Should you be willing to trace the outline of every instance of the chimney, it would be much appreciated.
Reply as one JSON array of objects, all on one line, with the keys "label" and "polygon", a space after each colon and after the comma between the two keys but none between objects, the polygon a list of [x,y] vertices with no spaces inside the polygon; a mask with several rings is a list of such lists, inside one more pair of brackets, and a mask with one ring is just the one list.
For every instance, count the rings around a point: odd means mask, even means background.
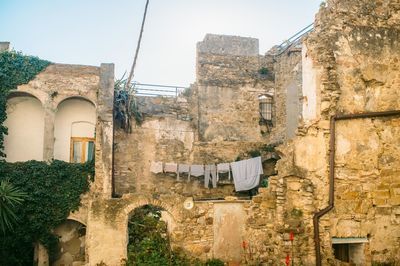
[{"label": "chimney", "polygon": [[9,51],[10,42],[0,42],[0,52],[7,51]]}]

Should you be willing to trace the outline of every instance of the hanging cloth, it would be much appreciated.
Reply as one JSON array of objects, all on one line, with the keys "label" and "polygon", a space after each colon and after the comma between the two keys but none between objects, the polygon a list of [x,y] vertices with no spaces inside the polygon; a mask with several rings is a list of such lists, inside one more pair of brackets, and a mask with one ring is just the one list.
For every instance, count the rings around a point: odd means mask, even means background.
[{"label": "hanging cloth", "polygon": [[186,173],[188,176],[188,181],[190,181],[190,165],[188,164],[180,164],[179,163],[178,168],[177,180],[180,181],[180,174],[182,173]]},{"label": "hanging cloth", "polygon": [[190,172],[191,176],[200,177],[198,176],[203,176],[205,174],[204,165],[191,165]]},{"label": "hanging cloth", "polygon": [[228,180],[231,180],[230,169],[230,164],[228,163],[219,163],[221,164],[217,164],[217,178],[218,182],[220,180],[219,175],[219,173],[228,173]]},{"label": "hanging cloth", "polygon": [[217,187],[217,178],[216,167],[213,163],[212,165],[205,165],[204,183],[205,188],[209,188],[209,186],[210,180],[214,189],[215,188]]},{"label": "hanging cloth", "polygon": [[236,192],[237,191],[245,191],[249,190],[258,186],[260,182],[260,175],[263,174],[263,170],[262,166],[261,157],[256,157],[251,159],[230,163]]},{"label": "hanging cloth", "polygon": [[152,161],[150,167],[150,172],[155,173],[155,174],[162,173],[163,171],[163,163],[161,162],[156,162]]}]

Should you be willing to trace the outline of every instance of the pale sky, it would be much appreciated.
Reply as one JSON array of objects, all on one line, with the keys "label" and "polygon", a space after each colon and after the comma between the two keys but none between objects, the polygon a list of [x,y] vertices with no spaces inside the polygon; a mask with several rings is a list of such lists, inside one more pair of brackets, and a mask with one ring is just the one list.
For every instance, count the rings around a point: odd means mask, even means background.
[{"label": "pale sky", "polygon": [[[260,55],[264,53],[275,44],[279,44],[312,22],[322,0],[150,0],[142,43],[134,78],[137,82],[169,85],[186,86],[195,81],[196,43],[202,40],[207,33],[234,35],[258,38],[260,43]],[[0,0],[0,41],[10,41],[13,49],[58,63],[97,65],[101,63],[114,63],[116,67],[116,78],[121,77],[124,72],[130,69],[133,59],[146,0]]]}]

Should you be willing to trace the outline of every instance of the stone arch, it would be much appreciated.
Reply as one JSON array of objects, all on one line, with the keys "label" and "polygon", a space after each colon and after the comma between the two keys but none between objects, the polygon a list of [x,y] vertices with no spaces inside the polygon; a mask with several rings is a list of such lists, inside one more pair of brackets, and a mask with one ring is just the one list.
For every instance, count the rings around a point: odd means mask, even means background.
[{"label": "stone arch", "polygon": [[11,90],[7,96],[7,100],[17,97],[32,97],[37,99],[41,104],[43,107],[43,102],[38,94],[37,96],[35,92],[30,92],[15,90]]},{"label": "stone arch", "polygon": [[74,219],[69,219],[62,223],[54,229],[54,234],[59,236],[58,253],[55,259],[52,263],[53,266],[66,265],[84,265],[86,258],[86,225]]},{"label": "stone arch", "polygon": [[84,225],[87,226],[87,221],[84,220],[83,217],[78,217],[78,215],[74,215],[74,213],[72,213],[68,216],[67,220],[75,221]]},{"label": "stone arch", "polygon": [[95,103],[94,99],[90,99],[84,96],[78,95],[74,95],[70,96],[66,96],[58,99],[54,101],[55,106],[57,106],[57,108],[64,102],[68,100],[75,99],[80,99],[88,102],[94,106],[96,109],[96,101]]},{"label": "stone arch", "polygon": [[167,203],[167,202],[156,199],[149,197],[145,197],[141,196],[140,198],[134,201],[127,205],[124,209],[124,217],[125,215],[124,224],[124,228],[126,237],[123,245],[124,251],[124,258],[126,259],[128,256],[128,252],[127,248],[129,243],[129,228],[128,223],[132,216],[135,210],[143,207],[149,205],[161,208],[161,220],[167,223],[167,231],[170,238],[171,243],[174,243],[175,240],[174,235],[175,230],[179,230],[182,223],[182,218],[179,209],[176,204]]},{"label": "stone arch", "polygon": [[[92,139],[94,144],[96,117],[96,108],[94,103],[86,98],[82,97],[73,96],[65,98],[58,103],[55,114],[54,125],[54,158],[59,160],[70,161],[75,146],[76,140],[72,138],[80,138],[77,148],[83,153],[89,150],[88,145],[88,139]],[[80,155],[83,161],[87,155]],[[83,148],[84,144],[86,148]]]},{"label": "stone arch", "polygon": [[8,96],[6,110],[7,118],[4,124],[9,129],[9,134],[5,136],[4,140],[5,152],[7,156],[6,160],[10,162],[34,160],[43,161],[44,130],[45,126],[44,123],[45,111],[42,103],[37,96],[30,93],[17,91],[12,91]]},{"label": "stone arch", "polygon": [[[170,214],[174,220],[178,223],[182,221],[182,216],[180,212],[180,208],[177,207],[176,204],[173,205],[157,199],[155,199],[148,197],[139,197],[141,198],[129,204],[124,208],[124,213],[127,215],[128,219],[126,220],[126,224],[127,223],[133,211],[137,208],[139,208],[146,205],[153,205],[162,208]],[[182,203],[183,205],[183,200]]]}]

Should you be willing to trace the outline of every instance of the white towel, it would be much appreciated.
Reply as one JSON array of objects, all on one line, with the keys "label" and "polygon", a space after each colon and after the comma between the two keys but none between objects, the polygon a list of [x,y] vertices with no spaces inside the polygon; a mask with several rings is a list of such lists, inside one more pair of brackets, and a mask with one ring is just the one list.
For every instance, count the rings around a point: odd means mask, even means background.
[{"label": "white towel", "polygon": [[244,191],[249,190],[258,186],[260,182],[260,175],[263,174],[263,170],[262,166],[261,157],[256,157],[249,159],[231,163],[232,174],[233,176],[235,188],[236,191]]},{"label": "white towel", "polygon": [[220,177],[219,179],[219,173],[228,173],[228,180],[232,179],[231,178],[230,171],[230,164],[228,163],[219,163],[221,164],[217,164],[217,180],[219,181]]},{"label": "white towel", "polygon": [[152,161],[150,167],[150,171],[153,173],[157,174],[163,172],[163,163],[161,162],[156,162]]},{"label": "white towel", "polygon": [[200,177],[198,176],[203,176],[205,172],[204,169],[204,165],[191,165],[190,172],[191,176]]},{"label": "white towel", "polygon": [[180,178],[180,173],[187,173],[188,175],[188,181],[190,181],[190,165],[186,164],[179,164],[178,167],[178,172],[177,179],[179,182]]},{"label": "white towel", "polygon": [[175,163],[165,163],[164,168],[164,172],[167,173],[177,173],[177,166],[179,166]]}]

